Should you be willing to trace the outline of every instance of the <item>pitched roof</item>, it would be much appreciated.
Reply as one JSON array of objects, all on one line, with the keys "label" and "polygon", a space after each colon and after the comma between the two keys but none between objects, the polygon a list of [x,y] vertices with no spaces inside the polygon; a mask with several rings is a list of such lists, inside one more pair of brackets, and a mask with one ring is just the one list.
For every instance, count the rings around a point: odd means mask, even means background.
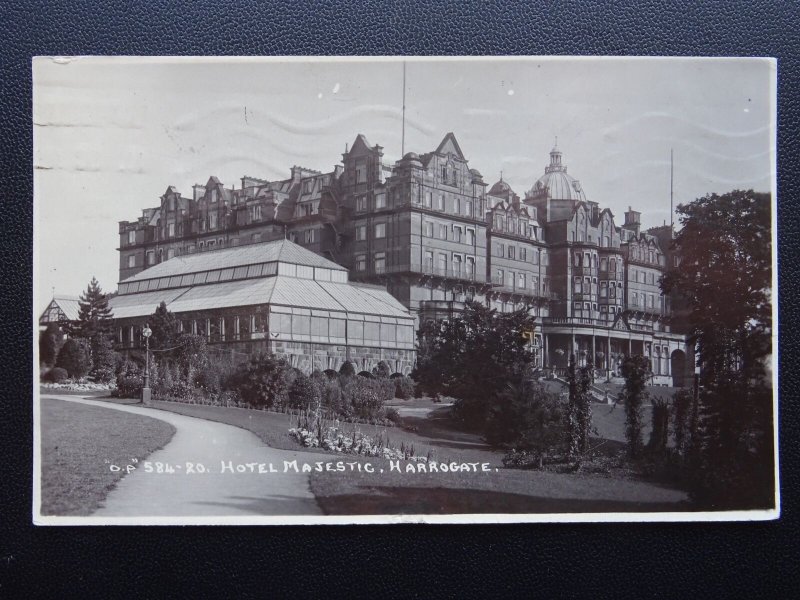
[{"label": "pitched roof", "polygon": [[322,257],[289,240],[282,239],[274,241],[252,244],[174,257],[138,273],[123,281],[130,282],[165,277],[268,262],[279,262],[345,271],[344,267]]},{"label": "pitched roof", "polygon": [[443,139],[435,151],[438,154],[453,154],[463,160],[466,160],[462,152],[453,132],[448,132]]},{"label": "pitched roof", "polygon": [[336,283],[278,275],[264,278],[195,286],[119,296],[112,298],[109,303],[116,319],[142,317],[152,314],[163,300],[170,311],[176,313],[268,304],[280,306],[334,311],[410,320],[412,318],[404,307],[385,290],[358,286],[347,283]]}]

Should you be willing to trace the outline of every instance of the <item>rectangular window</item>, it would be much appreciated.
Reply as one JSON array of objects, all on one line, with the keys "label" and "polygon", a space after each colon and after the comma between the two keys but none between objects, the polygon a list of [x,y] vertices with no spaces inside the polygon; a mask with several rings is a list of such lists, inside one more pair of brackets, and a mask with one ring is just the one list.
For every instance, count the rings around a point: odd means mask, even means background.
[{"label": "rectangular window", "polygon": [[131,254],[128,258],[128,268],[132,268],[136,266],[136,256]]},{"label": "rectangular window", "polygon": [[304,232],[305,243],[308,244],[313,243],[315,240],[315,230],[313,229],[309,229]]},{"label": "rectangular window", "polygon": [[456,276],[461,276],[462,272],[462,258],[460,255],[454,254],[452,259],[453,263],[453,270]]},{"label": "rectangular window", "polygon": [[362,195],[363,196],[358,196],[356,200],[356,210],[360,212],[363,212],[367,210],[367,197]]},{"label": "rectangular window", "polygon": [[495,283],[503,285],[504,281],[504,270],[502,269],[498,269],[496,273],[495,282]]},{"label": "rectangular window", "polygon": [[311,317],[311,335],[315,337],[321,337],[328,338],[328,318],[324,317]]},{"label": "rectangular window", "polygon": [[526,285],[526,277],[524,273],[519,273],[518,276],[518,280],[517,285],[518,289],[525,289]]},{"label": "rectangular window", "polygon": [[366,256],[362,254],[355,257],[355,265],[356,271],[366,271]]},{"label": "rectangular window", "polygon": [[436,205],[437,210],[444,211],[445,209],[445,198],[444,194],[440,194],[437,198],[437,207]]},{"label": "rectangular window", "polygon": [[475,271],[475,257],[467,257],[466,260],[467,276],[474,279]]},{"label": "rectangular window", "polygon": [[439,228],[439,239],[446,240],[447,240],[447,226],[440,223]]},{"label": "rectangular window", "polygon": [[424,235],[428,237],[434,237],[434,224],[431,222],[427,222],[425,223],[424,224]]},{"label": "rectangular window", "polygon": [[473,209],[472,202],[468,200],[466,201],[465,202],[464,209],[464,214],[467,216],[472,216]]},{"label": "rectangular window", "polygon": [[453,237],[454,241],[459,242],[461,242],[461,238],[462,230],[460,226],[454,226],[453,229]]},{"label": "rectangular window", "polygon": [[574,290],[573,288],[574,293],[582,293],[582,279],[579,277],[574,277]]},{"label": "rectangular window", "polygon": [[440,253],[439,256],[439,270],[441,274],[447,273],[448,258],[447,254]]},{"label": "rectangular window", "polygon": [[169,223],[168,226],[168,237],[174,237],[175,233],[175,224],[173,223]]},{"label": "rectangular window", "polygon": [[366,181],[366,165],[356,165],[356,184],[365,183]]},{"label": "rectangular window", "polygon": [[385,193],[377,193],[375,196],[375,205],[376,209],[381,209],[386,207],[386,197]]},{"label": "rectangular window", "polygon": [[515,250],[516,250],[514,246],[509,246],[508,249],[508,258],[511,259],[515,259]]},{"label": "rectangular window", "polygon": [[149,265],[153,265],[155,262],[155,251],[151,250],[147,252],[146,257],[146,263],[149,267]]},{"label": "rectangular window", "polygon": [[475,230],[473,229],[468,229],[466,230],[467,244],[473,246],[475,245]]},{"label": "rectangular window", "polygon": [[460,214],[461,210],[461,206],[460,199],[458,198],[454,198],[454,213],[456,214]]},{"label": "rectangular window", "polygon": [[527,253],[526,248],[522,247],[524,248],[520,248],[520,252],[519,259],[522,261],[526,261],[527,259]]},{"label": "rectangular window", "polygon": [[386,223],[375,223],[375,229],[374,236],[376,239],[381,238],[386,238]]},{"label": "rectangular window", "polygon": [[358,241],[362,241],[366,240],[367,236],[367,229],[366,225],[357,225],[355,231],[355,239]]},{"label": "rectangular window", "polygon": [[504,257],[505,255],[505,246],[502,242],[498,244],[497,252],[497,256],[500,257]]},{"label": "rectangular window", "polygon": [[132,244],[131,245],[136,243],[136,232],[134,231],[129,231],[128,234],[128,244]]},{"label": "rectangular window", "polygon": [[372,322],[364,322],[364,343],[371,345],[378,345],[380,341],[380,323]]},{"label": "rectangular window", "polygon": [[430,251],[425,251],[425,260],[424,267],[430,272],[432,272],[434,267],[434,253]]},{"label": "rectangular window", "polygon": [[426,192],[424,196],[424,206],[428,208],[432,208],[432,192]]},{"label": "rectangular window", "polygon": [[386,264],[386,252],[379,252],[374,254],[374,264],[375,272],[378,273],[385,272]]}]

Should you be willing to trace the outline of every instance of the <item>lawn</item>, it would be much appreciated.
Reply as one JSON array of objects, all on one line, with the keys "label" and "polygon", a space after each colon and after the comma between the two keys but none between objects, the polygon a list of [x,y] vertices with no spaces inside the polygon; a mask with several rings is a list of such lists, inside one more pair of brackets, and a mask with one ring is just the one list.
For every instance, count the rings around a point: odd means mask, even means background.
[{"label": "lawn", "polygon": [[[370,462],[384,473],[332,472],[316,472],[311,475],[311,488],[325,514],[412,514],[513,513],[678,511],[690,509],[683,492],[638,479],[622,469],[615,469],[608,473],[560,473],[502,468],[503,454],[486,446],[478,435],[456,430],[448,418],[449,409],[423,399],[391,402],[404,415],[401,427],[385,428],[392,446],[413,444],[417,455],[425,455],[430,449],[436,461],[487,464],[489,471],[446,473],[407,473],[402,462],[403,473],[391,470],[389,460],[331,454],[331,459],[365,463]],[[270,447],[293,450],[305,450],[286,433],[290,425],[290,415],[265,411],[155,401],[154,408],[238,426],[253,432]],[[613,412],[607,405],[596,405],[595,418],[603,419],[602,429],[620,433],[624,424],[624,410],[618,406]],[[594,441],[608,444],[618,451],[622,445],[613,439]],[[366,433],[372,433],[377,428],[367,425],[356,425]],[[307,451],[319,453],[321,449],[315,448]]]},{"label": "lawn", "polygon": [[128,466],[133,458],[141,459],[167,444],[175,433],[175,427],[163,421],[106,408],[41,397],[41,515],[84,516],[93,513],[125,472],[111,472],[110,465]]}]

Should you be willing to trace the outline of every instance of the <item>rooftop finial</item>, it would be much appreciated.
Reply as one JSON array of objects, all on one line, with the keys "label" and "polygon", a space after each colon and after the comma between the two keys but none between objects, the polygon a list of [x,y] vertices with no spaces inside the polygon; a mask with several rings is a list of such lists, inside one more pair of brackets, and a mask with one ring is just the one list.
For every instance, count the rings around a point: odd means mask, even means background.
[{"label": "rooftop finial", "polygon": [[559,137],[555,136],[555,142],[554,147],[557,148],[558,146],[558,138]]},{"label": "rooftop finial", "polygon": [[501,169],[500,174],[500,180],[502,183],[503,179],[503,172]]}]

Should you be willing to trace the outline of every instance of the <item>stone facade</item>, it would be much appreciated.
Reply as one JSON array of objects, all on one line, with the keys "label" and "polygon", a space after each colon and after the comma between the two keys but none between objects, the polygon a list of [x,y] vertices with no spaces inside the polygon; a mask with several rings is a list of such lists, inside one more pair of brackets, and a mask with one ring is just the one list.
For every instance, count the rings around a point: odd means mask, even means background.
[{"label": "stone facade", "polygon": [[[675,326],[670,298],[660,295],[659,279],[674,258],[668,255],[672,229],[640,230],[640,213],[630,208],[620,226],[611,212],[590,199],[578,180],[568,173],[560,148],[554,147],[544,173],[521,198],[501,179],[489,188],[479,171],[471,167],[453,133],[448,133],[434,151],[421,154],[409,152],[393,165],[384,164],[383,148],[359,135],[342,156],[342,162],[326,173],[293,166],[288,179],[274,182],[243,176],[239,189],[226,188],[213,176],[185,199],[174,187],[168,187],[158,207],[146,209],[137,221],[120,223],[120,280],[176,256],[286,237],[348,269],[351,280],[384,286],[416,319],[445,318],[461,311],[466,301],[477,301],[506,312],[525,306],[538,318],[532,342],[539,368],[560,372],[572,352],[582,361],[591,360],[607,377],[617,376],[623,355],[636,352],[652,358],[655,384],[681,384],[694,367],[684,335]],[[315,354],[297,351],[302,361]]]}]

